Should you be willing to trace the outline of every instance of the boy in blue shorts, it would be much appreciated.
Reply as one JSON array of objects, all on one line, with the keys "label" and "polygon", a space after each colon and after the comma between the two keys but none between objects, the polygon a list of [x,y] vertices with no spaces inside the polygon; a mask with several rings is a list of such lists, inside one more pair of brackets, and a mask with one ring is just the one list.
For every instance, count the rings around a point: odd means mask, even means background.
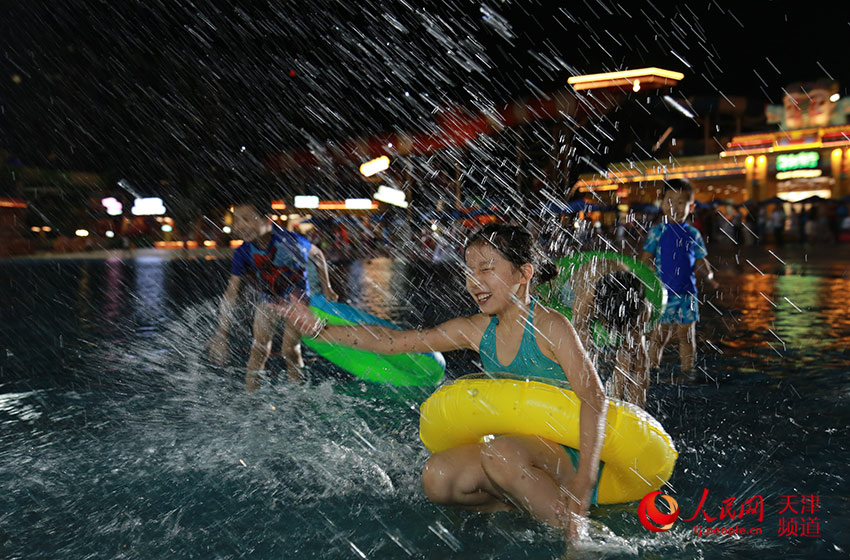
[{"label": "boy in blue shorts", "polygon": [[[259,387],[260,377],[270,353],[274,332],[281,322],[279,314],[272,311],[272,305],[288,300],[290,294],[309,297],[310,293],[307,269],[308,258],[316,266],[324,295],[329,301],[336,301],[337,297],[330,285],[327,265],[322,251],[303,236],[276,226],[251,202],[235,205],[233,219],[234,234],[245,241],[234,253],[230,279],[221,303],[218,328],[210,343],[211,356],[216,363],[225,364],[228,353],[228,335],[233,311],[243,278],[247,278],[261,293],[261,299],[255,309],[252,332],[253,339],[246,371],[246,390],[251,393]],[[281,350],[286,362],[287,377],[293,381],[301,381],[303,364],[300,348],[300,335],[295,329],[285,328]]]},{"label": "boy in blue shorts", "polygon": [[665,183],[662,193],[662,208],[664,215],[662,222],[650,230],[641,255],[641,261],[653,267],[668,291],[668,299],[658,326],[651,337],[650,346],[650,357],[653,367],[658,366],[662,358],[663,349],[675,333],[679,342],[682,373],[693,371],[696,351],[695,326],[699,318],[695,271],[699,269],[707,284],[714,290],[718,287],[706,257],[707,251],[701,235],[698,230],[686,222],[694,203],[694,195],[692,185],[684,180],[672,180]]}]

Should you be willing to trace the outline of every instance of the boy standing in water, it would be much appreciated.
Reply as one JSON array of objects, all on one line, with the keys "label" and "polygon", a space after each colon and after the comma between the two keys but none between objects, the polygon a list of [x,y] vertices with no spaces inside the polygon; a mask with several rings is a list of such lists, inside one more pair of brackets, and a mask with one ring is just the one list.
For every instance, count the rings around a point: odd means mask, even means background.
[{"label": "boy standing in water", "polygon": [[[262,297],[255,310],[252,332],[253,339],[246,371],[246,390],[251,393],[259,387],[260,375],[270,354],[273,336],[276,328],[281,322],[279,314],[272,311],[272,305],[287,301],[290,294],[310,296],[306,260],[311,260],[317,268],[324,295],[329,301],[336,301],[337,296],[330,285],[327,265],[322,251],[303,236],[276,226],[252,203],[241,203],[234,208],[233,221],[234,234],[245,241],[234,253],[229,283],[222,299],[219,316],[219,326],[210,343],[211,356],[218,365],[225,363],[228,353],[228,336],[232,313],[243,277],[248,277],[261,291]],[[300,348],[300,333],[291,328],[285,328],[283,336],[282,349],[288,378],[293,381],[301,381],[303,364]]]},{"label": "boy standing in water", "polygon": [[682,373],[690,373],[694,367],[696,349],[695,326],[699,318],[695,272],[697,267],[711,288],[718,289],[707,259],[707,249],[699,231],[686,222],[694,203],[694,195],[692,185],[684,180],[672,180],[665,183],[662,193],[662,208],[664,215],[662,222],[651,229],[644,245],[640,260],[653,267],[668,291],[668,299],[658,326],[653,334],[650,345],[650,356],[653,367],[660,365],[664,348],[675,333],[679,343]]}]

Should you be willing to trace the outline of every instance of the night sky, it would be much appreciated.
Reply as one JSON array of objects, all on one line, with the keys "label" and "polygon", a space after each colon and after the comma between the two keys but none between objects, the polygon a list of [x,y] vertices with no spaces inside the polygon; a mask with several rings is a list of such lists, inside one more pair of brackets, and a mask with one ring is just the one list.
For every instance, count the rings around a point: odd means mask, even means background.
[{"label": "night sky", "polygon": [[781,88],[791,82],[830,77],[842,81],[842,94],[850,87],[850,8],[843,2],[702,1],[688,2],[585,0],[581,2],[492,1],[486,2],[413,2],[288,1],[240,2],[210,0],[120,1],[79,0],[74,2],[6,1],[1,32],[3,63],[0,75],[0,146],[28,165],[105,172],[152,178],[187,176],[220,166],[256,166],[269,154],[383,131],[427,129],[437,108],[459,104],[473,110],[486,109],[509,100],[563,88],[569,75],[654,65],[686,73],[675,94],[682,96],[747,96],[755,105],[780,102]]}]

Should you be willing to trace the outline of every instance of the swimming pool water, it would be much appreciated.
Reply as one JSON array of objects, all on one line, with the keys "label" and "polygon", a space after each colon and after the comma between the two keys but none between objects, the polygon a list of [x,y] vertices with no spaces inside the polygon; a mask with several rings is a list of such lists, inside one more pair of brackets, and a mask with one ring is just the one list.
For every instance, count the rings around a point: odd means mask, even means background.
[{"label": "swimming pool water", "polygon": [[[227,280],[225,261],[169,260],[153,256],[131,260],[19,260],[0,264],[0,558],[558,558],[566,549],[557,533],[520,514],[481,515],[434,506],[425,499],[418,476],[427,454],[418,440],[418,407],[429,391],[365,385],[307,354],[310,384],[291,387],[281,376],[267,380],[257,395],[244,394],[242,378],[248,340],[247,325],[234,330],[232,364],[218,369],[204,360],[204,345],[215,325],[215,300]],[[705,511],[716,518],[724,500],[734,497],[736,505],[757,494],[764,497],[764,519],[701,521],[702,527],[761,527],[762,536],[694,535],[694,522],[678,521],[671,531],[654,535],[639,524],[636,503],[598,508],[592,513],[591,543],[577,558],[722,558],[749,555],[792,558],[845,557],[850,548],[847,479],[850,456],[845,430],[850,420],[850,381],[848,374],[850,255],[779,254],[784,264],[761,248],[749,254],[715,256],[722,291],[702,308],[699,354],[706,375],[698,382],[680,380],[672,352],[651,390],[648,408],[674,438],[681,456],[666,492],[678,499],[683,516],[691,516],[706,488]],[[452,270],[423,263],[378,259],[335,269],[340,294],[366,310],[406,326],[428,325],[474,309]],[[785,495],[818,497],[817,537],[779,536],[779,520],[805,517],[781,512]],[[447,353],[449,378],[479,369],[474,353]],[[284,363],[273,357],[269,370],[281,372]],[[243,305],[242,323],[248,325],[249,309]]]}]

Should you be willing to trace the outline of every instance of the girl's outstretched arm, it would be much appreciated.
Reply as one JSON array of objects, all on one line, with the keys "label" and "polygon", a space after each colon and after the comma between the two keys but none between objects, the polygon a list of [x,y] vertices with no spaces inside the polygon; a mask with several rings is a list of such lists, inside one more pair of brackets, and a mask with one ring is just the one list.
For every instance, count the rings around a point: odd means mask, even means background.
[{"label": "girl's outstretched arm", "polygon": [[452,319],[429,329],[417,330],[398,330],[376,325],[336,326],[328,325],[314,316],[303,302],[298,301],[276,307],[287,323],[304,335],[323,341],[383,354],[397,354],[470,349],[477,350],[483,331],[475,317],[464,317]]}]

